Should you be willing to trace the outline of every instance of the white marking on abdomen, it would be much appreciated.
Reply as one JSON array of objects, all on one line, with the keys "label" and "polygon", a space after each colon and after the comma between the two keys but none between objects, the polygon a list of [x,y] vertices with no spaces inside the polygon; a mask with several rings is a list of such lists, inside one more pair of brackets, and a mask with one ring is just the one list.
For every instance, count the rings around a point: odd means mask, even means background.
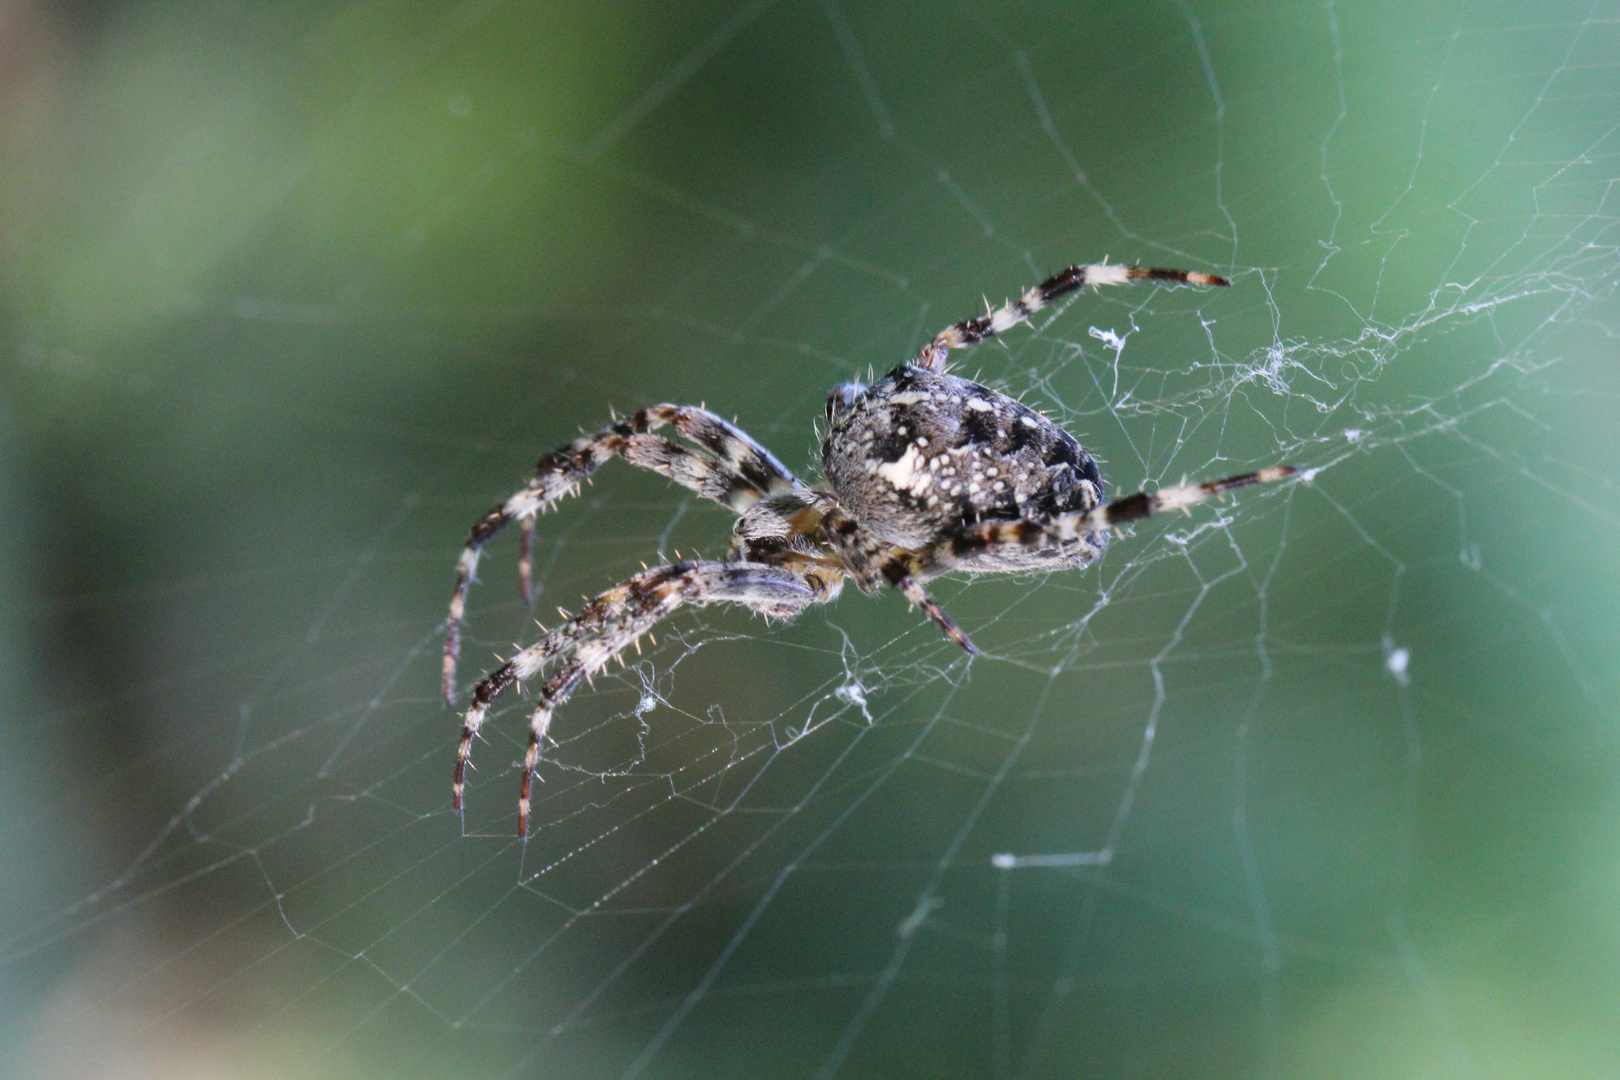
[{"label": "white marking on abdomen", "polygon": [[917,447],[913,445],[907,447],[906,451],[897,461],[880,465],[876,470],[877,474],[897,488],[908,489],[912,486],[921,455]]}]

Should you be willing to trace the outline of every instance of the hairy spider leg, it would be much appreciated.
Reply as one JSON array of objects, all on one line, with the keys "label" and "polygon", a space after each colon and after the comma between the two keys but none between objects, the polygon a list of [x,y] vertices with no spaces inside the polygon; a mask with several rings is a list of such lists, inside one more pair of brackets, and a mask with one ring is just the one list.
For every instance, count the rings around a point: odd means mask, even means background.
[{"label": "hairy spider leg", "polygon": [[1236,488],[1281,480],[1297,472],[1293,466],[1276,466],[1219,480],[1132,494],[1088,511],[1059,515],[1046,523],[1028,520],[981,523],[957,536],[912,554],[908,560],[914,572],[930,578],[950,571],[963,557],[995,546],[1008,545],[1036,549],[1056,549],[1087,534],[1095,534],[1169,510],[1185,509]]},{"label": "hairy spider leg", "polygon": [[[737,427],[703,408],[662,404],[643,409],[594,434],[585,435],[540,457],[529,483],[487,513],[472,527],[457,566],[456,582],[450,603],[443,658],[442,694],[447,705],[454,704],[456,670],[466,601],[484,544],[515,519],[525,523],[518,570],[526,603],[532,598],[532,542],[534,517],[571,492],[614,455],[667,477],[739,514],[767,495],[806,487],[778,459]],[[697,445],[696,449],[650,432],[668,424]]]},{"label": "hairy spider leg", "polygon": [[1194,285],[1227,286],[1230,282],[1218,276],[1183,270],[1104,264],[1070,266],[986,315],[959,322],[940,332],[919,354],[913,364],[933,372],[944,373],[947,369],[948,350],[968,347],[1011,328],[1066,294],[1088,286],[1116,285],[1147,279]]},{"label": "hairy spider leg", "polygon": [[485,676],[475,688],[464,722],[453,787],[453,805],[458,812],[462,809],[465,773],[472,742],[496,699],[515,683],[519,685],[540,672],[548,660],[572,652],[572,658],[554,673],[540,693],[531,720],[519,805],[519,836],[527,836],[532,778],[554,711],[566,701],[581,680],[593,674],[681,606],[733,602],[769,616],[790,619],[818,599],[818,592],[793,571],[758,563],[685,560],[643,571],[597,596],[566,623]]}]

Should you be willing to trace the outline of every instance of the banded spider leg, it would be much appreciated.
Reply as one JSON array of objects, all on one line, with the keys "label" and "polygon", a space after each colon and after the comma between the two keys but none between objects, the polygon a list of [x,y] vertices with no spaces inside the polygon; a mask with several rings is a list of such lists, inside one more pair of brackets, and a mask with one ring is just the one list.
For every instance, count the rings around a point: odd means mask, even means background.
[{"label": "banded spider leg", "polygon": [[790,619],[818,598],[819,592],[792,570],[755,563],[687,560],[651,568],[600,594],[561,626],[489,673],[475,688],[464,720],[455,768],[452,806],[462,811],[465,777],[473,742],[495,701],[510,687],[525,684],[553,660],[568,657],[541,689],[531,719],[519,805],[519,836],[527,835],[530,812],[531,781],[554,713],[569,697],[582,679],[592,675],[681,606],[732,602],[770,616]]}]

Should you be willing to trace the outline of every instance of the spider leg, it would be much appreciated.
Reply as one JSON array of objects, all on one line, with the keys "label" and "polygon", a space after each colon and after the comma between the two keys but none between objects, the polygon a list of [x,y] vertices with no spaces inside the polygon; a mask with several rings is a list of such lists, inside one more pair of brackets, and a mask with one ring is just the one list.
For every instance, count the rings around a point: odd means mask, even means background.
[{"label": "spider leg", "polygon": [[1058,515],[1046,523],[1035,521],[985,522],[929,548],[914,553],[907,559],[914,572],[929,578],[949,571],[961,558],[997,545],[1015,545],[1030,548],[1056,548],[1090,534],[1095,534],[1168,510],[1187,508],[1242,486],[1279,481],[1297,472],[1293,466],[1276,466],[1218,480],[1139,493],[1117,499],[1088,511]]},{"label": "spider leg", "polygon": [[941,628],[948,638],[960,646],[970,655],[979,656],[979,650],[954,621],[924,589],[912,574],[905,569],[904,564],[896,561],[885,568],[885,574],[893,585],[915,606],[921,609]]},{"label": "spider leg", "polygon": [[[805,487],[776,457],[737,427],[703,408],[665,404],[643,409],[598,432],[581,437],[541,457],[528,484],[488,512],[472,527],[457,566],[456,582],[450,602],[443,659],[442,691],[446,705],[453,703],[456,671],[466,599],[484,544],[514,520],[524,521],[525,534],[520,557],[520,580],[526,602],[532,595],[532,534],[534,517],[564,496],[576,491],[582,482],[615,455],[634,465],[664,474],[676,482],[739,513],[767,495]],[[669,425],[696,444],[694,448],[650,432]]]},{"label": "spider leg", "polygon": [[923,349],[912,363],[928,370],[942,373],[947,370],[947,353],[952,349],[968,347],[1011,328],[1064,295],[1088,286],[1115,285],[1135,280],[1151,279],[1196,285],[1226,286],[1230,282],[1218,276],[1189,271],[1105,264],[1070,266],[986,315],[956,323],[941,332]]},{"label": "spider leg", "polygon": [[821,535],[838,555],[847,573],[865,594],[870,595],[878,588],[880,576],[903,594],[912,605],[921,609],[955,642],[971,655],[979,654],[976,646],[923,588],[891,546],[878,541],[859,525],[855,518],[836,505],[822,518]]},{"label": "spider leg", "polygon": [[682,561],[642,571],[596,597],[563,625],[485,676],[476,686],[464,720],[453,788],[453,805],[459,813],[463,805],[464,779],[472,742],[498,696],[515,684],[520,685],[541,671],[548,660],[572,653],[541,689],[531,720],[519,806],[519,836],[527,835],[532,775],[553,715],[583,679],[595,673],[679,607],[726,602],[740,604],[769,616],[790,619],[819,598],[816,590],[793,571],[760,563]]}]

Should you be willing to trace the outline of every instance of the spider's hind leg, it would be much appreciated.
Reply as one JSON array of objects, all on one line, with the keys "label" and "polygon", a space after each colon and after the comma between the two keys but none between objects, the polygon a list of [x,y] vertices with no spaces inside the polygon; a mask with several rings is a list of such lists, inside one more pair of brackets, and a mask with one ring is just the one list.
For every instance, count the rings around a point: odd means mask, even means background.
[{"label": "spider's hind leg", "polygon": [[514,685],[520,685],[540,672],[549,659],[572,654],[544,685],[532,714],[519,806],[519,836],[527,834],[532,777],[555,710],[567,700],[581,680],[593,674],[682,605],[736,603],[773,617],[790,619],[819,598],[817,590],[792,571],[759,563],[682,561],[642,571],[596,597],[567,622],[490,673],[475,688],[465,717],[453,791],[453,804],[459,812],[463,804],[463,782],[471,744],[497,697]]}]

